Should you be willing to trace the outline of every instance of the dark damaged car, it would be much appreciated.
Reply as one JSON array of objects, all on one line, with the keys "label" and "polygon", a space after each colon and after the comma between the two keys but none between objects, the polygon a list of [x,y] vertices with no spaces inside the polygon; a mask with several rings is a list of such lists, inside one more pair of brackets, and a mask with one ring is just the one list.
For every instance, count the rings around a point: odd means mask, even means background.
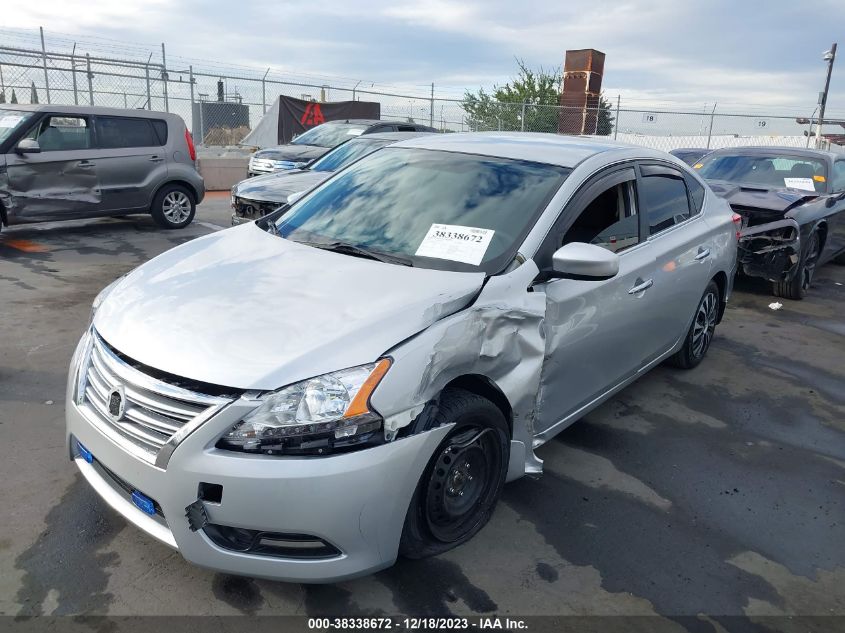
[{"label": "dark damaged car", "polygon": [[726,199],[741,219],[739,247],[739,263],[742,274],[772,281],[775,296],[801,300],[810,288],[817,267],[831,260],[845,264],[845,155],[810,149],[771,147],[719,149],[704,157],[695,167],[717,195]]}]

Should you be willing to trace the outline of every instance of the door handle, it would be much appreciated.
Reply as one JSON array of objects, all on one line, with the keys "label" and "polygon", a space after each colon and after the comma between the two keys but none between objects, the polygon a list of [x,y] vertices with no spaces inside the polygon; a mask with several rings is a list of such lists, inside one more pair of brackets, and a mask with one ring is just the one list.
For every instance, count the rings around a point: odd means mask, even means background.
[{"label": "door handle", "polygon": [[155,155],[147,159],[151,162],[160,162],[164,160],[162,157],[156,156]]},{"label": "door handle", "polygon": [[631,288],[628,292],[628,294],[633,295],[643,292],[649,288],[653,286],[653,279],[644,280],[638,279],[635,286]]},{"label": "door handle", "polygon": [[694,259],[697,261],[702,261],[710,256],[710,249],[701,247],[698,252]]},{"label": "door handle", "polygon": [[94,163],[90,161],[86,160],[81,160],[83,161],[79,161],[78,166],[81,167],[85,168],[89,168],[94,166]]}]

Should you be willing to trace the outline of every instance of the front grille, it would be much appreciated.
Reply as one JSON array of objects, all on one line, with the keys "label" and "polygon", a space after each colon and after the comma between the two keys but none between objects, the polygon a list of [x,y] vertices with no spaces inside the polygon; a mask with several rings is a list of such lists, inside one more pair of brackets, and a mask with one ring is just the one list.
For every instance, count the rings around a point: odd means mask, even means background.
[{"label": "front grille", "polygon": [[[77,396],[77,402],[88,409],[101,428],[124,443],[128,442],[138,450],[133,452],[153,464],[159,451],[181,428],[213,408],[225,403],[228,399],[195,392],[157,379],[133,367],[118,356],[96,333],[92,333],[93,343],[80,371],[84,372]],[[121,398],[124,402],[123,415],[118,418],[109,411],[109,401],[115,390],[122,390]]]},{"label": "front grille", "polygon": [[235,212],[240,216],[251,219],[257,219],[275,211],[281,206],[285,204],[284,202],[276,202],[256,201],[239,197],[235,197],[234,204]]}]

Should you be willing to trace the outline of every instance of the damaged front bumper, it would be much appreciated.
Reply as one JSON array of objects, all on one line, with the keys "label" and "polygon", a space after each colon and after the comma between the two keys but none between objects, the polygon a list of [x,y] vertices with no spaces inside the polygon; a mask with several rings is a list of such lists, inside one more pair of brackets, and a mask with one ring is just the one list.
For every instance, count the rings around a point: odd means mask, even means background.
[{"label": "damaged front bumper", "polygon": [[[227,573],[294,582],[334,582],[370,573],[394,564],[408,503],[430,455],[452,426],[442,427],[369,449],[319,458],[278,458],[243,454],[214,449],[215,438],[243,414],[236,400],[186,438],[176,449],[164,469],[134,457],[102,432],[85,409],[69,401],[66,412],[69,456],[102,499],[136,527],[175,550],[193,564]],[[144,512],[134,498],[139,495],[150,504],[150,512]],[[218,492],[210,501],[204,491],[216,488]]]},{"label": "damaged front bumper", "polygon": [[795,219],[786,218],[763,224],[745,227],[739,232],[738,257],[741,270],[747,276],[763,278],[773,282],[788,281],[795,275],[800,259],[801,246],[800,237],[800,226]]}]

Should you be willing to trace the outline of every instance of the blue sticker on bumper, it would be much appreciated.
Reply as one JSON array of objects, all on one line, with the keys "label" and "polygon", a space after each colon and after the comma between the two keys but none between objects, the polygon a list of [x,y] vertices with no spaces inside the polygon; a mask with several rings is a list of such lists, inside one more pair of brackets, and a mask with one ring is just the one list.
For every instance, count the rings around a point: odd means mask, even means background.
[{"label": "blue sticker on bumper", "polygon": [[131,498],[134,505],[144,512],[149,515],[156,515],[155,505],[152,499],[136,490],[132,492]]}]

